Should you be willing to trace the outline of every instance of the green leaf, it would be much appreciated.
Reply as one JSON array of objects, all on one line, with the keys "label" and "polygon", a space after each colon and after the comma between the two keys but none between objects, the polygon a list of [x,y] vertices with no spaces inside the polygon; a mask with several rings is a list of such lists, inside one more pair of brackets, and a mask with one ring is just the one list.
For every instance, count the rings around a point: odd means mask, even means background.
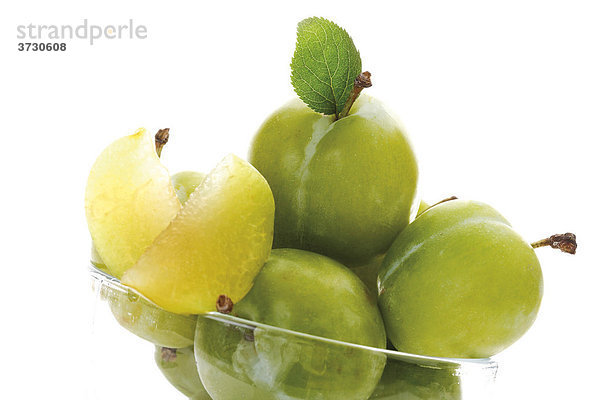
[{"label": "green leaf", "polygon": [[313,110],[320,113],[338,115],[342,109],[351,92],[355,78],[361,73],[361,61],[359,53],[347,32],[336,24],[323,18],[313,17],[301,21],[298,25],[296,49],[291,64],[292,71],[291,80],[294,89],[300,98]]}]

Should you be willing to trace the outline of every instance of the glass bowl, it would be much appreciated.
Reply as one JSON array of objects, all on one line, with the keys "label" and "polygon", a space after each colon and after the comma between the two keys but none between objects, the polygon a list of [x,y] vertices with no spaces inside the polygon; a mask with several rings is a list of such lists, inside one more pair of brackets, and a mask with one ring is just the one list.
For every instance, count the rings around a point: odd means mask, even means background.
[{"label": "glass bowl", "polygon": [[[180,391],[180,398],[226,400],[312,399],[467,400],[483,400],[491,398],[497,365],[492,359],[458,359],[430,357],[352,344],[279,328],[215,312],[194,316],[177,315],[164,311],[96,266],[91,266],[92,286],[97,298],[94,320],[94,343],[100,342],[100,350],[94,353],[95,375],[102,380],[127,379],[122,398],[177,398],[173,386]],[[97,399],[118,399],[113,390],[110,394],[94,393]],[[124,335],[121,326],[135,335]],[[119,363],[115,362],[115,349],[119,352]],[[149,360],[154,353],[155,365]],[[115,366],[121,367],[124,371],[115,371]],[[162,375],[166,378],[153,379]]]}]

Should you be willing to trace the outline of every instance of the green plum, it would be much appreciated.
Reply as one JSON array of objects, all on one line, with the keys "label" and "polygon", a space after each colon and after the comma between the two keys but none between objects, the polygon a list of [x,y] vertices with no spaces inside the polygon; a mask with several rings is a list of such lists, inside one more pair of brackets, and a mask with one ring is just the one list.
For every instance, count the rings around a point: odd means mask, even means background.
[{"label": "green plum", "polygon": [[164,347],[156,346],[154,355],[155,361],[160,370],[169,382],[178,390],[186,396],[195,400],[210,400],[211,398],[206,391],[198,375],[194,354],[193,346],[180,349],[175,349]]},{"label": "green plum", "polygon": [[[385,365],[385,354],[364,347],[337,342],[341,341],[376,347],[384,347],[386,343],[385,330],[375,302],[360,279],[338,262],[321,255],[297,249],[275,249],[255,281],[253,288],[233,309],[235,316],[199,316],[195,341],[196,357],[201,378],[207,390],[215,400],[240,399],[366,399],[376,386]],[[300,332],[335,340],[331,341],[292,332]],[[244,325],[247,320],[255,321],[256,327]],[[230,323],[220,321],[219,317]]]},{"label": "green plum", "polygon": [[489,205],[473,201],[453,200],[436,205],[419,216],[398,236],[386,255],[378,274],[379,306],[384,319],[389,340],[401,351],[433,356],[467,358],[483,358],[498,353],[522,336],[534,322],[542,299],[543,281],[540,265],[532,247],[515,232],[507,221]]},{"label": "green plum", "polygon": [[374,389],[381,376],[386,360],[385,354],[369,348],[300,334],[257,323],[250,324],[244,319],[217,313],[199,316],[194,349],[195,349],[199,373],[206,388],[214,400],[230,400],[245,399],[249,400],[302,399],[334,400],[339,399],[367,399]]},{"label": "green plum", "polygon": [[388,400],[459,400],[463,397],[456,365],[441,362],[434,365],[422,365],[415,362],[392,357],[389,357],[381,378],[377,386],[369,399]]},{"label": "green plum", "polygon": [[182,171],[171,176],[171,181],[174,188],[179,201],[183,204],[185,203],[191,194],[204,180],[206,176],[206,174],[200,172],[192,171]]},{"label": "green plum", "polygon": [[362,94],[353,105],[348,116],[339,119],[314,112],[299,100],[293,100],[275,112],[262,124],[253,141],[249,154],[249,160],[267,180],[272,189],[276,205],[274,247],[305,249],[329,256],[349,266],[368,264],[373,257],[384,253],[397,235],[409,222],[416,192],[418,172],[415,156],[403,129],[378,100]]},{"label": "green plum", "polygon": [[235,315],[250,320],[309,334],[368,346],[384,348],[386,343],[385,330],[376,302],[372,300],[366,287],[348,268],[329,258],[315,253],[294,249],[275,249],[255,280],[253,288],[234,308]]}]

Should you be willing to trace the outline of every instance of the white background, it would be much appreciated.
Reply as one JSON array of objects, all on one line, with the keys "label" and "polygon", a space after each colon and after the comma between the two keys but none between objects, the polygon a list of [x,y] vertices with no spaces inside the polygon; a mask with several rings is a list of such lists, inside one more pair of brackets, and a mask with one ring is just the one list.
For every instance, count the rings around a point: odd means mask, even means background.
[{"label": "white background", "polygon": [[[580,249],[575,257],[544,249],[538,251],[545,275],[545,297],[536,324],[519,342],[494,358],[500,363],[496,389],[498,399],[597,399],[599,282],[598,137],[600,130],[600,10],[594,1],[465,1],[359,2],[343,1],[255,2],[163,2],[106,0],[92,4],[79,1],[2,2],[0,13],[0,118],[2,191],[0,208],[2,233],[0,305],[2,312],[3,371],[0,398],[84,398],[88,386],[92,297],[87,270],[90,242],[83,210],[83,196],[88,171],[98,154],[110,142],[143,126],[151,130],[170,126],[172,135],[162,158],[172,173],[185,169],[208,170],[229,151],[245,158],[249,141],[265,116],[294,95],[289,80],[289,64],[294,48],[296,22],[314,14],[332,19],[349,31],[361,53],[364,68],[372,72],[374,85],[368,93],[383,100],[406,126],[420,161],[422,196],[432,202],[450,195],[487,201],[505,215],[525,238],[532,241],[556,232],[573,231],[578,235]],[[81,24],[86,17],[91,25],[124,24],[131,18],[148,28],[147,40],[102,40],[91,46],[84,40],[69,40],[67,52],[49,53],[17,52],[16,26],[22,24]]]}]

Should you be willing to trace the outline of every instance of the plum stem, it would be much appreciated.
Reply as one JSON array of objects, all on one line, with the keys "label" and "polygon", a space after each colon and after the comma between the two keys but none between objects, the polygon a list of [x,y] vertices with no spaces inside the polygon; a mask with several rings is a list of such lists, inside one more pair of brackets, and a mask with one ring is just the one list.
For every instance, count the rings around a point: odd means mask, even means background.
[{"label": "plum stem", "polygon": [[157,133],[155,135],[155,146],[158,157],[162,156],[161,155],[162,149],[167,143],[169,138],[169,128],[165,128],[163,129],[159,129]]},{"label": "plum stem", "polygon": [[234,305],[232,300],[227,295],[221,294],[218,298],[216,302],[216,310],[220,313],[226,314],[230,314],[232,312],[233,308]]},{"label": "plum stem", "polygon": [[451,197],[446,198],[434,204],[427,208],[428,209],[429,209],[436,206],[449,201],[456,200],[459,198],[455,196],[451,196]]},{"label": "plum stem", "polygon": [[371,73],[368,71],[364,71],[356,77],[354,81],[354,85],[349,97],[344,105],[342,110],[336,119],[340,119],[348,115],[352,106],[364,88],[372,87],[371,77]]},{"label": "plum stem", "polygon": [[176,360],[177,356],[176,349],[173,348],[163,347],[161,349],[161,357],[164,362],[172,362]]},{"label": "plum stem", "polygon": [[446,198],[428,207],[420,213],[417,215],[420,215],[424,213],[426,211],[436,206],[449,201],[456,200],[459,198],[455,196],[451,196],[451,197]]},{"label": "plum stem", "polygon": [[558,249],[565,253],[574,254],[576,253],[577,246],[576,239],[576,235],[572,233],[566,233],[562,234],[556,234],[544,239],[543,239],[530,244],[534,248],[549,246],[555,249]]}]

